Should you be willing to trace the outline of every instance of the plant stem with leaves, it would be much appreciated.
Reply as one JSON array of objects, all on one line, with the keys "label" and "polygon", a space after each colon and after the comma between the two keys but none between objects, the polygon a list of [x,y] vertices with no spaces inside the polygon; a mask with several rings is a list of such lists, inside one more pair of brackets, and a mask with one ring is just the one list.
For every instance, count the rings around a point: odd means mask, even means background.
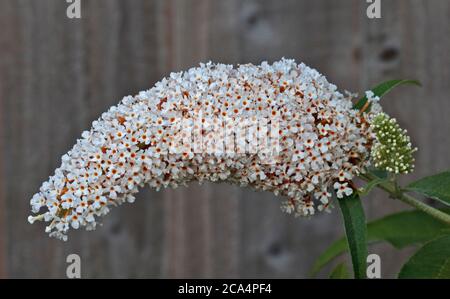
[{"label": "plant stem with leaves", "polygon": [[[450,225],[450,215],[447,214],[433,207],[428,205],[412,196],[405,193],[398,185],[397,181],[395,179],[393,182],[387,181],[378,184],[379,188],[390,194],[390,197],[398,199],[415,208],[422,211],[439,220],[449,225]],[[372,175],[369,173],[360,177],[369,182],[378,179],[377,177]]]}]

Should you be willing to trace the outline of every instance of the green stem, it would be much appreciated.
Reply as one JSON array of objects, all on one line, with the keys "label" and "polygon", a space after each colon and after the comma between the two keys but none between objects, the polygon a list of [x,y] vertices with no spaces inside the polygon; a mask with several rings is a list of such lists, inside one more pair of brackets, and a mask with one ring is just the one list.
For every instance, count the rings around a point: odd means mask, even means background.
[{"label": "green stem", "polygon": [[[410,195],[403,193],[396,183],[388,182],[384,183],[378,184],[378,187],[388,193],[394,198],[398,199],[409,205],[414,207],[435,218],[449,225],[450,225],[450,215],[447,214],[441,211],[426,204]],[[370,181],[377,178],[369,174],[365,174],[360,177],[369,182]]]}]

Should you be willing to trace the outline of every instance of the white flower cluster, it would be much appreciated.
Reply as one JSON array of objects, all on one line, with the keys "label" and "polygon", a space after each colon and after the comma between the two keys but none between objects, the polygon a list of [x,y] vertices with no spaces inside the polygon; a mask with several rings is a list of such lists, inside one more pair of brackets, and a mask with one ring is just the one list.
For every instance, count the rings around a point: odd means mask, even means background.
[{"label": "white flower cluster", "polygon": [[369,102],[378,102],[380,101],[380,97],[375,95],[373,91],[370,90],[365,92],[366,97]]},{"label": "white flower cluster", "polygon": [[[327,82],[326,78],[313,69],[292,60],[283,59],[271,65],[265,62],[258,66],[249,64],[237,66],[207,63],[183,72],[175,73],[157,83],[152,89],[141,92],[136,96],[127,96],[116,106],[112,107],[93,123],[90,131],[85,131],[72,149],[62,157],[62,164],[31,199],[32,212],[38,216],[30,216],[29,221],[43,220],[49,223],[45,230],[51,235],[65,240],[70,227],[76,229],[83,226],[87,229],[95,229],[98,217],[107,214],[111,206],[133,201],[139,187],[147,185],[158,190],[162,187],[176,187],[194,180],[225,181],[259,190],[265,190],[288,197],[282,208],[297,215],[313,215],[316,209],[327,211],[333,191],[341,198],[352,193],[351,179],[367,166],[373,135],[369,122],[372,113],[360,113],[352,109],[351,97],[338,92],[336,86]],[[277,121],[276,159],[269,164],[260,152],[252,153],[235,150],[240,145],[253,146],[246,136],[226,151],[213,151],[221,140],[208,135],[208,130],[195,124],[191,127],[203,137],[201,141],[208,151],[194,151],[190,142],[180,142],[180,132],[186,141],[186,123],[193,123],[200,118],[200,123],[214,122],[224,129],[233,129],[244,119],[257,119],[265,124]],[[267,129],[263,135],[272,133]]]}]

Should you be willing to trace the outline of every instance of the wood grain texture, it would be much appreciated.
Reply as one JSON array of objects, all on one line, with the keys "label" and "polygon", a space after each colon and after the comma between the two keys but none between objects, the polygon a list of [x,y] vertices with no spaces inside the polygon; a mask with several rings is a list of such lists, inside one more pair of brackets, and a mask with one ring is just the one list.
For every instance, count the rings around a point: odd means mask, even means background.
[{"label": "wood grain texture", "polygon": [[[364,1],[295,0],[152,0],[110,0],[82,1],[82,20],[66,18],[66,2],[57,0],[0,0],[0,147],[0,277],[65,277],[65,257],[72,252],[82,256],[82,277],[171,277],[198,278],[221,277],[266,278],[305,277],[315,257],[343,232],[337,212],[308,219],[296,219],[280,212],[279,199],[267,193],[258,193],[223,184],[208,184],[158,192],[143,189],[134,204],[115,209],[104,220],[104,225],[95,232],[74,232],[66,244],[46,237],[41,224],[29,225],[26,221],[31,196],[60,163],[60,158],[101,113],[126,95],[148,88],[171,71],[182,70],[208,60],[230,63],[272,61],[284,56],[294,58],[318,69],[343,90],[362,91],[383,80],[397,78],[413,78],[423,81],[423,89],[402,88],[385,97],[383,104],[387,112],[397,117],[401,125],[409,129],[414,143],[420,148],[417,157],[417,171],[411,178],[445,169],[450,165],[449,147],[450,73],[450,2],[443,0],[382,1],[382,20],[368,20]],[[366,212],[371,219],[406,207],[376,192],[365,200]],[[376,246],[370,250],[381,255],[383,277],[393,277],[409,251],[396,252],[386,246]]]}]

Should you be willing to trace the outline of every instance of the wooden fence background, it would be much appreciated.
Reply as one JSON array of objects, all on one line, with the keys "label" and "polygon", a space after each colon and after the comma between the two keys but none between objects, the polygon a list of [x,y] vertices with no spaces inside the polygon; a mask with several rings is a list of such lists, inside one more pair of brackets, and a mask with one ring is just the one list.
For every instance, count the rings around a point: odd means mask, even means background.
[{"label": "wooden fence background", "polygon": [[[338,211],[309,219],[296,219],[280,212],[278,199],[269,194],[252,192],[225,185],[196,186],[158,193],[147,190],[141,192],[136,203],[116,209],[104,220],[104,225],[95,232],[76,231],[66,244],[47,237],[42,224],[28,225],[29,198],[60,163],[60,158],[100,113],[119,101],[121,97],[148,88],[171,71],[185,69],[207,60],[229,63],[272,61],[284,56],[294,58],[318,69],[343,90],[362,91],[383,80],[395,78],[418,78],[424,83],[423,89],[405,88],[394,92],[384,100],[385,109],[397,117],[402,125],[410,130],[415,144],[419,147],[416,175],[429,174],[450,166],[450,119],[447,115],[450,111],[450,0],[382,0],[382,19],[370,21],[366,16],[366,1],[298,0],[191,0],[82,0],[82,19],[67,19],[66,14],[67,2],[59,0],[0,0],[0,168],[0,277],[65,277],[66,255],[76,253],[82,257],[82,277],[179,277],[190,278],[229,277],[258,278],[305,277],[314,258],[342,233]],[[372,247],[371,251],[381,256],[383,277],[393,277],[409,250],[398,252],[385,245]],[[371,219],[406,207],[377,193],[364,201]]]}]

